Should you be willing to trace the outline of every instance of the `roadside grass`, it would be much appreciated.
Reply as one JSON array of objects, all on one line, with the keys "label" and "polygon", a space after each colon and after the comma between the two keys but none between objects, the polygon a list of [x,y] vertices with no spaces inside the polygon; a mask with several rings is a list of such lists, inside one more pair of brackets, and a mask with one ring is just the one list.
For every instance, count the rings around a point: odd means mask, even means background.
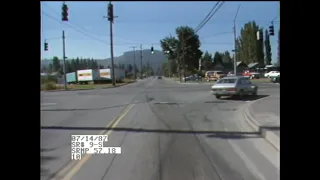
[{"label": "roadside grass", "polygon": [[[99,89],[107,88],[111,88],[114,86],[110,83],[108,84],[86,84],[88,85],[74,84],[68,85],[68,87],[66,87],[70,90],[82,90]],[[62,85],[57,85],[56,83],[52,82],[48,82],[42,85],[41,86],[41,91],[50,90],[60,90],[64,89],[64,86]],[[117,83],[116,82],[116,87],[118,87],[135,82],[135,80],[129,79],[124,79],[123,82]]]},{"label": "roadside grass", "polygon": [[251,81],[254,83],[270,83],[270,81],[271,83],[270,78],[261,78],[257,79],[252,79]]}]

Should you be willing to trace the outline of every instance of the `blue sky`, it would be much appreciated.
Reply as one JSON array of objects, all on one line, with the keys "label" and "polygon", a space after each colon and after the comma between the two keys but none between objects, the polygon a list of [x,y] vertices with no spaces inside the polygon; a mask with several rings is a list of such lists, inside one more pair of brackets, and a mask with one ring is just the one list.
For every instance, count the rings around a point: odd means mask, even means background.
[{"label": "blue sky", "polygon": [[[69,9],[69,21],[61,23],[61,10],[62,2],[42,2],[42,25],[41,46],[42,58],[47,58],[51,59],[54,56],[62,57],[62,30],[65,30],[66,38],[66,55],[68,58],[79,57],[85,57],[103,59],[110,57],[110,50],[109,21],[102,17],[107,15],[107,8],[108,2],[67,2]],[[113,2],[115,15],[119,17],[115,19],[114,28],[114,56],[120,56],[126,51],[132,50],[132,46],[140,46],[141,43],[144,49],[150,49],[153,44],[155,49],[161,50],[159,40],[170,34],[175,35],[175,28],[182,25],[187,25],[195,28],[204,18],[216,2],[150,2]],[[211,53],[218,51],[225,51],[234,49],[232,29],[233,25],[233,21],[239,4],[241,5],[237,18],[236,23],[238,34],[240,29],[246,22],[254,20],[262,27],[268,28],[271,20],[275,20],[275,33],[280,27],[279,2],[273,2],[226,2],[205,26],[198,32],[202,44],[201,47],[202,52],[207,50]],[[271,38],[273,60],[276,60],[277,48],[277,35]],[[49,44],[49,51],[44,51],[43,44],[45,38]]]}]

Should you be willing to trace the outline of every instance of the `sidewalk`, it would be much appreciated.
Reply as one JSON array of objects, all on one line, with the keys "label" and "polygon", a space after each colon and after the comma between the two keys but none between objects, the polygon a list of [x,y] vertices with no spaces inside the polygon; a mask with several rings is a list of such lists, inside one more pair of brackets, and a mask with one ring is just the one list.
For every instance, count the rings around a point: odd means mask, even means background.
[{"label": "sidewalk", "polygon": [[254,101],[250,104],[248,106],[245,110],[245,116],[248,123],[251,126],[257,131],[260,131],[263,137],[271,144],[280,151],[280,101],[279,97],[271,96],[265,98]]}]

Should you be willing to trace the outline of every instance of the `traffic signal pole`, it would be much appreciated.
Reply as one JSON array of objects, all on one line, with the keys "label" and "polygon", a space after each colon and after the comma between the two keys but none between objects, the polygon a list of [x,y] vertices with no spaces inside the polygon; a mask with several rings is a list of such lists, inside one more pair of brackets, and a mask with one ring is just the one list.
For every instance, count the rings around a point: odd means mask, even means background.
[{"label": "traffic signal pole", "polygon": [[[62,33],[62,37],[63,53],[63,66],[64,86],[64,90],[67,90],[67,86],[66,71],[66,63],[65,46],[65,33],[63,29]],[[64,3],[66,2],[63,2],[62,7],[62,19],[60,20],[64,21],[68,21],[68,6]]]},{"label": "traffic signal pole", "polygon": [[107,17],[110,23],[110,49],[111,63],[112,73],[111,71],[112,77],[112,85],[115,86],[116,86],[115,73],[114,62],[113,45],[113,27],[114,17],[115,17],[113,13],[113,5],[110,0],[108,6],[108,17]]},{"label": "traffic signal pole", "polygon": [[64,79],[64,90],[67,90],[67,86],[66,71],[66,62],[65,47],[65,33],[63,29],[62,34],[63,49],[63,65]]},{"label": "traffic signal pole", "polygon": [[143,58],[143,54],[142,45],[140,45],[140,76],[141,80],[143,76],[142,66]]},{"label": "traffic signal pole", "polygon": [[237,43],[236,28],[236,19],[239,12],[239,10],[241,6],[241,3],[238,7],[236,14],[234,18],[233,24],[234,23],[233,29],[234,39],[234,63],[233,61],[234,65],[234,76],[238,75],[237,74],[237,60],[239,61],[238,57],[237,59],[237,54],[239,58],[240,57],[239,54],[240,49],[237,47]]}]

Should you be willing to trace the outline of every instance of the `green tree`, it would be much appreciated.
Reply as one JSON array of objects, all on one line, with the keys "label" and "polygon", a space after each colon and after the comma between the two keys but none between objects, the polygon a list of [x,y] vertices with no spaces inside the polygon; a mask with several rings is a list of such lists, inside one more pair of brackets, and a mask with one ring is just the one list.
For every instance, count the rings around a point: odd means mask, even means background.
[{"label": "green tree", "polygon": [[80,59],[77,57],[75,61],[75,69],[76,71],[81,69],[80,63]]},{"label": "green tree", "polygon": [[65,64],[66,66],[66,73],[68,73],[72,72],[71,64],[69,60],[66,60]]},{"label": "green tree", "polygon": [[53,69],[53,65],[54,64],[50,63],[47,69],[47,73],[52,73],[54,68]]},{"label": "green tree", "polygon": [[222,60],[223,64],[227,64],[232,63],[232,59],[230,55],[229,51],[225,51],[222,55]]},{"label": "green tree", "polygon": [[262,29],[254,22],[256,21],[252,21],[245,24],[243,28],[240,31],[240,35],[237,39],[236,45],[237,49],[236,53],[237,61],[241,61],[247,64],[255,62],[259,62],[262,66],[264,63],[264,61],[263,40],[257,40],[257,32]]},{"label": "green tree", "polygon": [[[98,69],[99,65],[97,61],[98,60],[93,60],[92,58],[92,67],[90,68],[94,69]],[[101,69],[101,68],[100,67],[100,69]],[[103,69],[103,68],[102,67],[102,69]]]},{"label": "green tree", "polygon": [[271,64],[272,58],[272,54],[271,50],[270,37],[268,30],[266,28],[265,33],[265,38],[264,42],[265,48],[265,64],[267,65],[271,65],[272,63]]},{"label": "green tree", "polygon": [[76,63],[75,59],[72,59],[70,63],[70,67],[72,72],[78,71],[76,69]]},{"label": "green tree", "polygon": [[186,67],[187,72],[188,71],[194,71],[194,69],[198,69],[199,64],[199,60],[201,57],[203,53],[200,49],[201,44],[199,38],[199,37],[195,32],[193,28],[186,26],[181,26],[177,28],[176,29],[176,34],[179,41],[178,52],[179,52],[179,56],[181,60],[182,67]]},{"label": "green tree", "polygon": [[[164,38],[165,39],[160,40],[160,44],[162,48],[162,51],[167,55],[168,59],[167,65],[166,65],[168,72],[168,74],[172,74],[177,72],[178,71],[177,67],[178,69],[179,60],[177,50],[179,42],[177,38],[176,38],[171,35]],[[146,72],[145,70],[144,72]]]},{"label": "green tree", "polygon": [[80,70],[84,70],[85,68],[84,59],[82,58],[80,58],[79,65]]},{"label": "green tree", "polygon": [[223,57],[221,53],[217,52],[216,51],[213,58],[213,62],[216,64],[223,64],[222,60],[222,56]]},{"label": "green tree", "polygon": [[53,67],[52,71],[53,69],[53,72],[58,72],[61,68],[60,62],[58,58],[59,57],[54,56],[56,57],[53,57],[52,63]]},{"label": "green tree", "polygon": [[206,51],[202,57],[201,60],[202,65],[204,70],[206,70],[206,71],[211,69],[213,64],[212,57],[212,55]]}]

